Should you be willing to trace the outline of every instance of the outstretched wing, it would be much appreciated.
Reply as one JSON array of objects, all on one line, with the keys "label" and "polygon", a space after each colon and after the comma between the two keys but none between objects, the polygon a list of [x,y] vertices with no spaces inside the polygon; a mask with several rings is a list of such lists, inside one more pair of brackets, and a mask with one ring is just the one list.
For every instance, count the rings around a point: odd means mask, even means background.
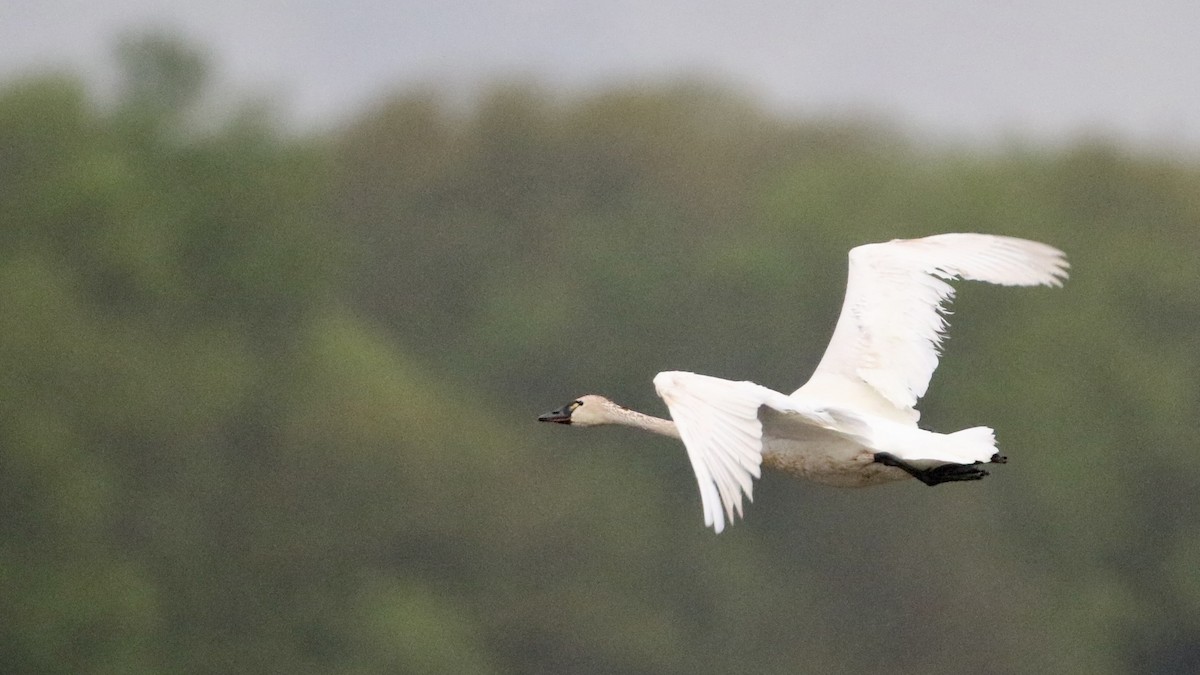
[{"label": "outstretched wing", "polygon": [[863,381],[898,409],[917,415],[913,409],[918,399],[924,395],[938,362],[940,345],[947,325],[943,315],[955,291],[948,281],[959,278],[1011,286],[1060,286],[1067,275],[1068,264],[1061,250],[1037,242],[1009,237],[978,234],[945,234],[916,239],[863,245],[850,250],[847,289],[842,311],[827,349],[814,374],[814,382],[821,376],[833,375]]},{"label": "outstretched wing", "polygon": [[669,371],[660,373],[653,379],[657,393],[666,403],[680,433],[699,485],[706,524],[719,533],[724,529],[726,518],[731,524],[735,514],[742,515],[742,494],[752,501],[753,479],[760,477],[763,446],[762,425],[757,414],[763,405],[785,412],[798,414],[822,426],[833,423],[829,417],[815,410],[809,410],[785,395],[747,381],[736,382],[687,372]]}]

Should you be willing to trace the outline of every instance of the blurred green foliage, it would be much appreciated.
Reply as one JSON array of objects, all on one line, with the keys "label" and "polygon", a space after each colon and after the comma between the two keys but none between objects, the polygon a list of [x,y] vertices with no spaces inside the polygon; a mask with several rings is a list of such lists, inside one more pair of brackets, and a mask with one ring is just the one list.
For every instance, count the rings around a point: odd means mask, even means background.
[{"label": "blurred green foliage", "polygon": [[[1095,142],[1055,150],[933,151],[875,125],[782,119],[731,93],[693,85],[612,91],[568,100],[528,87],[499,88],[465,108],[420,90],[390,98],[329,133],[286,133],[253,107],[214,121],[204,58],[171,40],[145,37],[121,48],[124,82],[116,101],[103,105],[75,78],[48,75],[7,83],[0,92],[0,635],[0,670],[16,673],[260,672],[325,673],[864,673],[1193,672],[1200,667],[1200,467],[1190,426],[1200,403],[1200,167]],[[858,243],[946,231],[984,231],[1043,239],[1069,252],[1074,276],[1063,291],[962,287],[946,359],[924,404],[924,425],[943,431],[990,423],[1012,462],[978,485],[844,491],[765,476],[746,520],[718,538],[703,528],[693,479],[679,444],[616,430],[587,434],[536,425],[534,415],[591,390],[660,414],[649,379],[661,369],[686,369],[793,390],[818,360],[842,300],[845,252]]]}]

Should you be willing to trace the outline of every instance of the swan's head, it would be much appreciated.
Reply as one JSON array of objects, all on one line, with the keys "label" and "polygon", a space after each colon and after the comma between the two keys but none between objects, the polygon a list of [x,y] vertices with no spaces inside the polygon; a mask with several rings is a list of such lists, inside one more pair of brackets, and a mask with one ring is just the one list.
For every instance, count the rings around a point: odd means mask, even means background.
[{"label": "swan's head", "polygon": [[589,426],[595,426],[612,422],[612,410],[620,407],[608,399],[597,395],[586,395],[578,398],[558,409],[544,414],[538,417],[538,421],[558,423],[584,427]]}]

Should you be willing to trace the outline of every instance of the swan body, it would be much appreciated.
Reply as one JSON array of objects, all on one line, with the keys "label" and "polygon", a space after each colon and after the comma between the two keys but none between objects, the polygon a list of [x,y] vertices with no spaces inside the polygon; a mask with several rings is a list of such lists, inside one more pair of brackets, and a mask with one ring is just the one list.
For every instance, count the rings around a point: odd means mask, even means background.
[{"label": "swan body", "polygon": [[838,487],[864,487],[915,477],[928,485],[980,479],[988,474],[979,465],[1006,461],[996,450],[993,430],[981,425],[945,435],[919,428],[917,402],[925,393],[938,362],[939,347],[947,325],[943,317],[954,292],[948,281],[961,278],[1011,286],[1061,286],[1069,266],[1061,250],[1025,239],[981,234],[947,234],[859,246],[850,251],[847,290],[842,310],[826,352],[809,381],[789,395],[746,381],[732,381],[688,372],[666,371],[653,378],[656,391],[668,406],[671,421],[629,410],[599,395],[585,395],[538,419],[581,427],[616,424],[682,439],[698,482],[706,525],[719,532],[742,511],[742,496],[752,500],[753,479],[760,477],[762,467]]}]

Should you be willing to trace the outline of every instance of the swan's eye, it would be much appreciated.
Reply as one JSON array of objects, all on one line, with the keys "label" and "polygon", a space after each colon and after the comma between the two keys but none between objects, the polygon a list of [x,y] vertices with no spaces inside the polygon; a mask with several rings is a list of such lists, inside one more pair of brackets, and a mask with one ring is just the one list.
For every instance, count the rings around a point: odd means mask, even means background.
[{"label": "swan's eye", "polygon": [[583,405],[582,401],[577,400],[569,404],[568,408],[571,412]]}]

